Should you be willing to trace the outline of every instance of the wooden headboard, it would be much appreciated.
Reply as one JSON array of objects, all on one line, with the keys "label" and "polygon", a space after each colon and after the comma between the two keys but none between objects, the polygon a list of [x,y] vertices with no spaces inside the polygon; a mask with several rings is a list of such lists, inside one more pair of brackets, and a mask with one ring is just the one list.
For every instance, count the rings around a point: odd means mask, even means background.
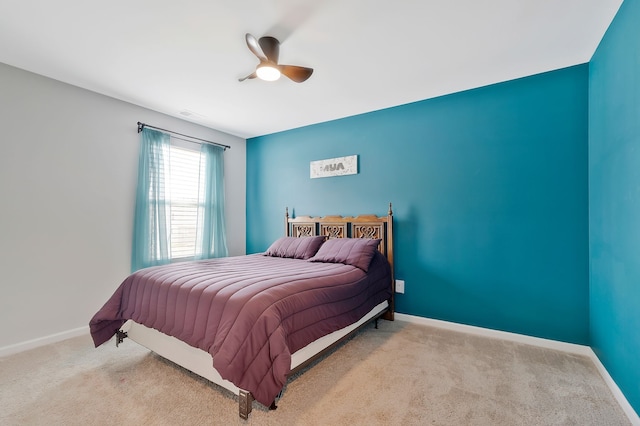
[{"label": "wooden headboard", "polygon": [[389,205],[388,213],[385,217],[372,214],[361,215],[354,217],[332,216],[316,217],[306,216],[290,217],[287,207],[285,214],[285,236],[299,237],[323,235],[329,239],[336,238],[364,238],[381,239],[378,249],[387,259],[391,267],[391,281],[392,295],[389,301],[389,313],[384,317],[393,321],[395,287],[394,270],[393,227],[393,215],[391,202]]}]

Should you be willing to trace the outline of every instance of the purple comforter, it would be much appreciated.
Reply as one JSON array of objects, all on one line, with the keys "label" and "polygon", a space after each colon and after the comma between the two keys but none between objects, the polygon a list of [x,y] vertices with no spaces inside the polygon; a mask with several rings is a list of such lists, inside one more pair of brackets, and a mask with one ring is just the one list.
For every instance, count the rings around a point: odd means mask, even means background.
[{"label": "purple comforter", "polygon": [[126,320],[130,319],[179,339],[212,355],[214,366],[223,378],[250,392],[258,402],[269,406],[284,385],[290,369],[291,354],[316,339],[357,321],[374,307],[391,296],[389,263],[377,252],[367,273],[353,266],[334,263],[318,263],[302,260],[264,256],[260,254],[181,263],[143,269],[129,276],[90,321],[90,329],[96,347],[110,339]]}]

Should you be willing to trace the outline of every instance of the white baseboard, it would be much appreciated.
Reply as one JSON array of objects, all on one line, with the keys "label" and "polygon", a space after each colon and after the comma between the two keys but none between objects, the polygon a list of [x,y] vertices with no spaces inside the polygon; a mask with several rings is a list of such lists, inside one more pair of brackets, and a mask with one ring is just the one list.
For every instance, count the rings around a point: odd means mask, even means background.
[{"label": "white baseboard", "polygon": [[82,327],[46,336],[7,346],[0,347],[0,357],[7,356],[42,346],[59,342],[71,338],[89,334],[89,327],[87,326]]},{"label": "white baseboard", "polygon": [[439,320],[398,313],[395,313],[395,318],[402,321],[425,325],[440,328],[477,335],[522,343],[581,355],[589,356],[593,353],[589,346],[574,344],[508,332],[479,327]]},{"label": "white baseboard", "polygon": [[628,401],[597,356],[589,346],[574,344],[508,332],[461,324],[440,320],[404,314],[395,312],[394,316],[396,320],[471,334],[521,343],[545,348],[558,350],[569,353],[587,356],[591,359],[602,377],[633,426],[640,426],[640,418]]},{"label": "white baseboard", "polygon": [[621,407],[624,411],[631,422],[632,426],[640,426],[640,418],[617,385],[593,350],[590,347],[590,357],[605,382],[608,386]]}]

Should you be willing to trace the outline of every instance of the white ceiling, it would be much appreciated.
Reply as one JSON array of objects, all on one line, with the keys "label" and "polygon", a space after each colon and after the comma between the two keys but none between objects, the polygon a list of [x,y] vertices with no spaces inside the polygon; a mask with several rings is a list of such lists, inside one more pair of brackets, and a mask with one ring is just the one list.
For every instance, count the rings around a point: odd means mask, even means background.
[{"label": "white ceiling", "polygon": [[[623,0],[264,0],[112,0],[104,2],[81,0],[0,0],[0,61],[4,63],[242,137],[252,137],[389,107],[577,64],[588,62]],[[285,78],[273,83],[257,80],[237,81],[254,70],[258,62],[245,45],[244,33],[256,36],[271,35],[281,40],[280,63],[313,67],[315,71],[308,81],[298,84]]]}]

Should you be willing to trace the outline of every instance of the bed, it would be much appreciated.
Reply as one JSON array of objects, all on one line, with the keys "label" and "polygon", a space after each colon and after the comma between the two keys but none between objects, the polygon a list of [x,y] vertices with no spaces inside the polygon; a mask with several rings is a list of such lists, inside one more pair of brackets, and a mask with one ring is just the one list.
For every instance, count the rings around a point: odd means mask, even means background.
[{"label": "bed", "polygon": [[127,277],[112,296],[90,321],[90,329],[96,348],[116,335],[116,345],[127,337],[158,354],[238,395],[240,418],[248,418],[254,400],[273,409],[288,377],[306,366],[365,325],[380,318],[393,320],[394,307],[393,252],[393,214],[390,205],[387,216],[363,215],[352,217],[333,216],[317,217],[306,216],[292,217],[285,211],[285,235],[273,243],[266,252],[242,256],[177,263],[143,269]]}]

